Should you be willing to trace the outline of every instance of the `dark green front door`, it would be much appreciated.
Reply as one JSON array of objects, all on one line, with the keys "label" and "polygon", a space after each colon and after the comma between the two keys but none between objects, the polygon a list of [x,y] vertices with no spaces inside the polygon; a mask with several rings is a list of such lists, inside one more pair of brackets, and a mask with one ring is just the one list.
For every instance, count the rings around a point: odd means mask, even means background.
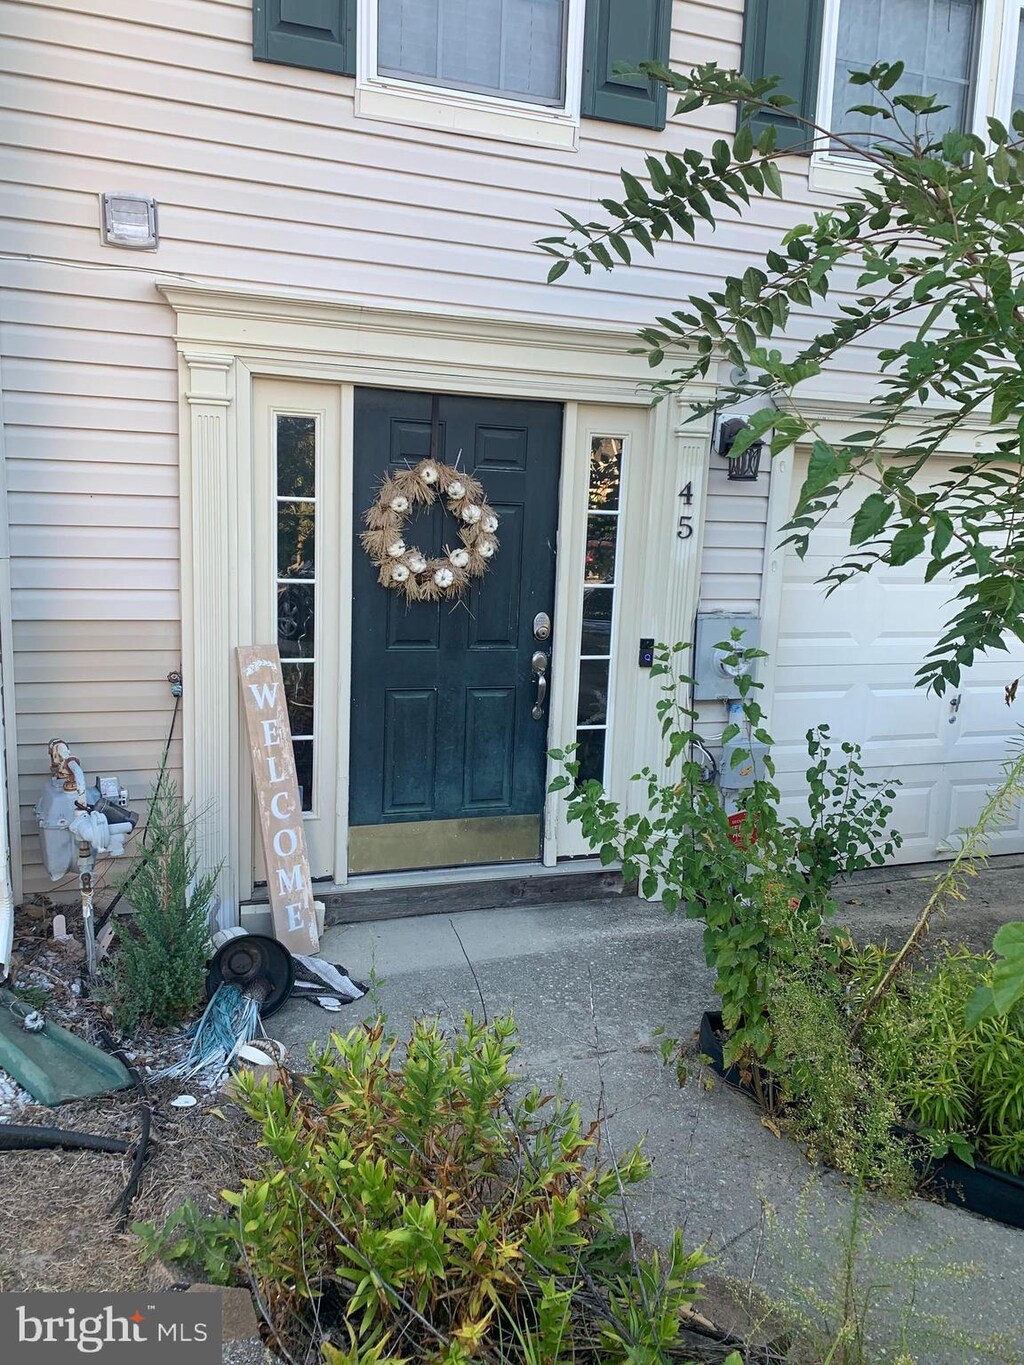
[{"label": "dark green front door", "polygon": [[[474,580],[462,600],[408,604],[397,592],[378,585],[376,571],[356,539],[353,563],[353,628],[349,871],[362,872],[534,859],[540,855],[548,722],[546,702],[534,717],[539,691],[531,660],[538,649],[550,654],[552,641],[534,638],[534,618],[542,612],[553,618],[562,408],[557,404],[361,389],[355,391],[354,468],[356,517],[373,502],[380,479],[389,470],[409,468],[428,455],[476,475],[500,519],[499,550],[483,578]],[[440,499],[409,522],[405,541],[431,556],[456,539],[450,517]]]}]

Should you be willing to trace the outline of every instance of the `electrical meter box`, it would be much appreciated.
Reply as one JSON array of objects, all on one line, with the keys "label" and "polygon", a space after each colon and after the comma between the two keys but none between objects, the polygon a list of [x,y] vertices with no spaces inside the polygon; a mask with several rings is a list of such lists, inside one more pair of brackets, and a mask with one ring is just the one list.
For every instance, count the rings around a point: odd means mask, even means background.
[{"label": "electrical meter box", "polygon": [[[759,648],[761,622],[755,615],[736,613],[698,613],[696,620],[695,642],[692,664],[692,673],[695,680],[694,700],[733,700],[739,696],[736,680],[738,670],[725,662],[731,650],[717,648],[721,644],[729,642],[733,629],[740,629],[744,633],[736,649]],[[756,677],[756,662],[745,667]]]}]

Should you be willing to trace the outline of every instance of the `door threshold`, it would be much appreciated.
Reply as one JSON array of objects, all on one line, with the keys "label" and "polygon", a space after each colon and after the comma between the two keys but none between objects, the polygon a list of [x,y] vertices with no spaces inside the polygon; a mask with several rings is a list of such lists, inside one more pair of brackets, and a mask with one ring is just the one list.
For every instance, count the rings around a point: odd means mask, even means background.
[{"label": "door threshold", "polygon": [[597,858],[567,859],[551,867],[538,861],[425,869],[386,873],[364,873],[351,876],[346,883],[321,888],[314,883],[314,889],[318,899],[324,899],[323,893],[342,896],[377,889],[388,890],[427,886],[460,884],[551,876],[561,876],[607,870]]},{"label": "door threshold", "polygon": [[[598,858],[571,859],[550,868],[539,862],[477,867],[437,869],[387,874],[360,874],[345,884],[313,883],[314,896],[325,904],[327,926],[341,924],[512,906],[544,906],[574,901],[606,899],[635,894],[635,885],[626,886],[617,867],[602,866]],[[270,914],[265,902],[241,906],[241,924],[251,932],[270,932]]]}]

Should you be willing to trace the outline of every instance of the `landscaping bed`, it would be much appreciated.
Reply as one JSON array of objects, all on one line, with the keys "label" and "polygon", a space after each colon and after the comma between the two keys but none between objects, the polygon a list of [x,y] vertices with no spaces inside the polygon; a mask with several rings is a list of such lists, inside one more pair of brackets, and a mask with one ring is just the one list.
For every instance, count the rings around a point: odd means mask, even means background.
[{"label": "landscaping bed", "polygon": [[[1024,1228],[1024,1179],[979,1161],[971,1165],[953,1153],[936,1156],[930,1153],[917,1130],[897,1125],[894,1133],[907,1142],[912,1161],[921,1178],[921,1193],[1013,1227]],[[744,1077],[738,1064],[727,1065],[724,1058],[722,1014],[718,1011],[705,1011],[701,1018],[698,1031],[700,1052],[721,1079],[757,1103],[767,1084],[766,1076],[759,1088]]]}]

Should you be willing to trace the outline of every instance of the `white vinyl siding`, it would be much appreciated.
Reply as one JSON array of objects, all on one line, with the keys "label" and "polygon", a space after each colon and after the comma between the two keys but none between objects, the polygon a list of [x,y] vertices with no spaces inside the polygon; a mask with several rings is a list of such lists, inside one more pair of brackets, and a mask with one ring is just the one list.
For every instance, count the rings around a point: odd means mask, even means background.
[{"label": "white vinyl siding", "polygon": [[770,475],[767,455],[762,457],[762,469],[756,481],[729,481],[726,460],[712,453],[709,466],[700,591],[700,611],[758,612],[761,604]]}]

